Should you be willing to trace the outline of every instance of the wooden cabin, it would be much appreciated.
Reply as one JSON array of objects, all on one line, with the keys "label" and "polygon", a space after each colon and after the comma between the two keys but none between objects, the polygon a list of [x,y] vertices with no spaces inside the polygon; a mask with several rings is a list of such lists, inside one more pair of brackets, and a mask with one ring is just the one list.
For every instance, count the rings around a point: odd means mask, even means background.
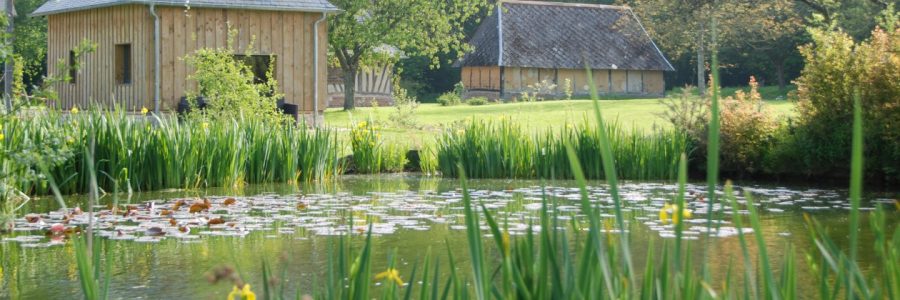
[{"label": "wooden cabin", "polygon": [[308,117],[317,109],[320,114],[327,106],[327,13],[338,12],[337,8],[325,0],[300,0],[280,1],[258,0],[194,0],[190,1],[152,0],[55,0],[47,2],[34,12],[33,16],[46,16],[48,21],[48,73],[58,73],[57,62],[72,64],[72,50],[83,40],[89,40],[98,46],[95,52],[84,55],[79,70],[69,82],[60,83],[55,87],[59,94],[58,108],[64,109],[97,105],[139,111],[144,107],[157,111],[173,111],[186,93],[197,85],[186,78],[194,71],[181,59],[199,48],[226,48],[229,26],[238,32],[234,47],[237,54],[245,55],[248,47],[253,51],[248,59],[255,63],[269,64],[274,56],[276,78],[287,103],[297,105],[301,114]]},{"label": "wooden cabin", "polygon": [[[524,92],[534,93],[542,82],[555,88],[543,90],[542,96],[562,97],[567,80],[574,95],[589,95],[591,84],[595,85],[601,94],[624,94],[640,96],[663,96],[665,89],[663,72],[675,70],[654,43],[630,8],[619,6],[532,1],[501,1],[491,16],[485,18],[469,43],[474,47],[474,51],[464,56],[456,65],[461,68],[461,79],[466,88],[466,97],[483,96],[493,99],[518,97]],[[594,82],[588,82],[587,71],[589,67]]]}]

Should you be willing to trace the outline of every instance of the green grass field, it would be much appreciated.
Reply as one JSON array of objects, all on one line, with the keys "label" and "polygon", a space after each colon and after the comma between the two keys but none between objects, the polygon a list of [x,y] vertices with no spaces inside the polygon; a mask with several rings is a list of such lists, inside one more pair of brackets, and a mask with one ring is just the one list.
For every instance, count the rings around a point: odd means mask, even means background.
[{"label": "green grass field", "polygon": [[[382,127],[386,139],[408,144],[415,149],[424,142],[431,142],[436,134],[456,122],[467,120],[508,118],[521,124],[533,132],[541,132],[570,124],[579,124],[587,120],[594,124],[593,118],[586,118],[589,113],[593,113],[593,105],[591,100],[558,100],[560,101],[524,102],[478,106],[462,105],[446,107],[430,103],[420,105],[415,116],[417,128],[398,128],[391,125],[388,116],[392,113],[393,107],[359,108],[349,113],[339,109],[329,109],[325,114],[326,126],[347,130],[350,124],[365,120],[371,120],[379,123]],[[601,108],[606,119],[611,121],[616,120],[625,127],[640,130],[649,130],[670,125],[660,116],[665,110],[665,106],[657,99],[631,99],[627,100],[601,100]],[[785,100],[767,100],[766,102],[777,114],[792,115],[793,103]]]}]

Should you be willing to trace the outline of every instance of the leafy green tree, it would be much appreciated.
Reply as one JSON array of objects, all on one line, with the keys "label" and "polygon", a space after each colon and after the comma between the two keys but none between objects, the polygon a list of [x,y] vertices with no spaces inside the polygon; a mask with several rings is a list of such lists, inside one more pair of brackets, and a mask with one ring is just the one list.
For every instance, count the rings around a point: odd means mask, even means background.
[{"label": "leafy green tree", "polygon": [[13,46],[15,54],[22,58],[15,63],[22,64],[25,86],[30,89],[35,86],[39,86],[46,69],[47,37],[47,22],[46,18],[40,17],[31,17],[30,14],[39,7],[44,4],[48,0],[16,0],[15,3],[18,14],[14,21],[15,29],[14,34],[15,38]]},{"label": "leafy green tree", "polygon": [[432,66],[440,65],[439,54],[455,52],[462,53],[469,50],[470,46],[465,43],[464,24],[489,7],[487,0],[462,0],[448,1],[426,0],[384,0],[380,1],[360,0],[331,0],[333,4],[344,11],[329,19],[329,37],[330,51],[336,63],[341,69],[344,77],[345,111],[354,109],[355,75],[362,67],[381,62],[392,62],[396,60],[398,53],[385,53],[376,49],[384,45],[391,45],[407,55],[423,56],[431,59]]},{"label": "leafy green tree", "polygon": [[[665,53],[675,58],[692,53],[696,55],[697,73],[696,82],[701,92],[705,90],[707,56],[713,47],[720,49],[727,48],[756,47],[765,48],[784,40],[786,36],[798,34],[802,28],[800,21],[794,10],[792,0],[622,0],[621,4],[629,5],[641,19],[652,36]],[[715,45],[711,42],[710,22],[714,17],[717,21],[718,39]]]}]

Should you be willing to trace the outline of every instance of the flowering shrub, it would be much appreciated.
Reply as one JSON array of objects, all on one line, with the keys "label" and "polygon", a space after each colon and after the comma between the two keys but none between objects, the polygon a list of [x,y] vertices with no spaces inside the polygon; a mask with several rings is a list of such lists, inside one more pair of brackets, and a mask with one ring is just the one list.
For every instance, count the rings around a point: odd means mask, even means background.
[{"label": "flowering shrub", "polygon": [[778,128],[778,123],[763,102],[758,90],[758,84],[753,76],[749,81],[750,90],[747,94],[740,90],[733,96],[725,98],[721,102],[720,116],[721,166],[723,170],[754,173],[761,171],[763,157],[771,147],[773,132]]}]

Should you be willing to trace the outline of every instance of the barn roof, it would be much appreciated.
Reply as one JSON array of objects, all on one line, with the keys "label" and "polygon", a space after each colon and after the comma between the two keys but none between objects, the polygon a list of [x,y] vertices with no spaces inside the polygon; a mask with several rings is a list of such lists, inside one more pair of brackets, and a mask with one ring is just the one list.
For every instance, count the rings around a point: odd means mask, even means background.
[{"label": "barn roof", "polygon": [[143,5],[154,4],[164,6],[184,6],[210,8],[219,8],[261,10],[284,11],[329,12],[337,12],[339,9],[326,0],[50,0],[33,12],[32,16],[41,16],[97,8],[129,4],[139,4]]},{"label": "barn roof", "polygon": [[474,52],[467,54],[456,66],[493,66],[579,69],[588,66],[593,69],[653,70],[674,71],[673,67],[654,43],[630,8],[619,6],[530,1],[501,1],[502,9],[495,9],[494,13],[485,19],[469,42],[474,48]]}]

